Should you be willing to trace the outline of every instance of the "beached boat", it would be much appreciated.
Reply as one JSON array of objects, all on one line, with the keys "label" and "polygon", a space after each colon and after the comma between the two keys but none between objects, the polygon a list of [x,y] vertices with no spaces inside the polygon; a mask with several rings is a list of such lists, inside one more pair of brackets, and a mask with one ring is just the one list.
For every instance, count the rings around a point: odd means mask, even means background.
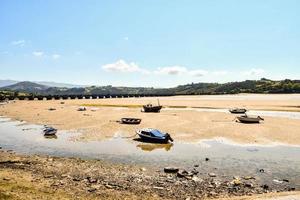
[{"label": "beached boat", "polygon": [[58,130],[52,127],[45,127],[43,130],[44,136],[52,136],[56,135],[57,131]]},{"label": "beached boat", "polygon": [[160,112],[160,111],[162,108],[163,107],[159,105],[157,106],[153,106],[152,104],[148,104],[143,106],[143,111],[146,112]]},{"label": "beached boat", "polygon": [[164,133],[156,129],[148,128],[144,129],[137,130],[137,134],[138,134],[142,141],[154,143],[168,143],[169,141],[173,142],[173,140],[169,134],[168,133]]},{"label": "beached boat", "polygon": [[141,119],[137,118],[121,118],[121,123],[126,124],[140,124],[141,123]]},{"label": "beached boat", "polygon": [[79,111],[86,111],[86,108],[84,107],[80,107],[76,110]]},{"label": "beached boat", "polygon": [[238,120],[243,123],[260,123],[261,120],[265,120],[259,116],[250,116],[244,115],[242,116],[237,117]]},{"label": "beached boat", "polygon": [[243,114],[247,112],[247,110],[243,108],[232,108],[234,109],[230,109],[229,111],[234,114]]}]

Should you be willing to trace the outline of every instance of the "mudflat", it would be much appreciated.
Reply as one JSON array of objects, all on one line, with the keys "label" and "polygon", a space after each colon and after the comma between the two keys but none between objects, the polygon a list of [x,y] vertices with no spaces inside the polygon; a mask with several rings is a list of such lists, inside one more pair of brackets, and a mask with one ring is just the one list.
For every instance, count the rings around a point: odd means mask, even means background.
[{"label": "mudflat", "polygon": [[[156,128],[171,134],[176,141],[196,142],[202,139],[208,139],[222,137],[241,143],[261,144],[284,143],[296,145],[300,145],[300,120],[278,117],[262,116],[265,120],[259,124],[247,124],[237,123],[235,119],[237,115],[223,112],[214,112],[214,108],[228,109],[234,107],[242,107],[251,110],[282,111],[300,112],[300,94],[240,94],[238,95],[218,95],[188,96],[156,97],[127,98],[68,100],[28,101],[15,101],[0,106],[0,115],[19,120],[23,120],[29,123],[42,124],[50,125],[62,130],[67,130],[78,131],[83,134],[74,139],[81,140],[101,140],[112,137],[116,134],[124,136],[130,136],[135,134],[135,130],[139,128],[149,127]],[[141,106],[148,103],[157,104],[157,99],[159,99],[160,104],[164,106],[160,113],[145,113],[141,112]],[[121,124],[116,121],[123,117],[134,117],[143,119],[141,124],[133,126]],[[88,109],[85,111],[76,111],[80,106],[84,106]],[[197,110],[197,108],[210,108],[205,111]]]}]

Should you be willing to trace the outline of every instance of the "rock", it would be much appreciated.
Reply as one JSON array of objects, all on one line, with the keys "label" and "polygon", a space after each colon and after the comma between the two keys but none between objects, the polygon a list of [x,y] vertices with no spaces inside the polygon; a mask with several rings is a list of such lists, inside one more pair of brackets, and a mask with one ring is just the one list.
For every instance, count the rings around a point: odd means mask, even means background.
[{"label": "rock", "polygon": [[91,177],[87,177],[88,182],[91,183],[96,183],[97,181],[98,180]]},{"label": "rock", "polygon": [[162,190],[164,190],[164,187],[154,186],[153,189]]},{"label": "rock", "polygon": [[3,180],[6,181],[10,181],[11,179],[12,178],[4,177]]},{"label": "rock", "polygon": [[142,167],[144,168],[140,168],[140,171],[146,171],[146,168]]},{"label": "rock", "polygon": [[90,188],[89,187],[88,192],[94,192],[98,189],[94,188]]},{"label": "rock", "polygon": [[200,178],[196,176],[193,176],[192,179],[194,182],[201,182],[204,181]]},{"label": "rock", "polygon": [[47,110],[52,111],[57,110],[54,108],[50,108]]},{"label": "rock", "polygon": [[245,180],[251,180],[251,179],[255,180],[255,177],[250,176],[246,176],[242,178]]},{"label": "rock", "polygon": [[1,145],[0,148],[1,149],[2,149]]},{"label": "rock", "polygon": [[73,181],[81,181],[81,179],[76,177],[73,177]]},{"label": "rock", "polygon": [[269,186],[265,184],[260,186],[262,187],[260,188],[262,188],[266,190],[270,189],[269,188]]},{"label": "rock", "polygon": [[205,158],[205,161],[209,161],[210,159],[209,158]]},{"label": "rock", "polygon": [[264,173],[266,171],[263,169],[259,169],[260,174],[261,173]]},{"label": "rock", "polygon": [[177,177],[182,178],[184,177],[188,179],[191,179],[194,174],[193,172],[189,172],[185,170],[179,170],[177,173]]},{"label": "rock", "polygon": [[177,177],[182,178],[186,176],[187,176],[188,172],[185,170],[179,170],[177,173]]},{"label": "rock", "polygon": [[208,175],[211,177],[216,177],[216,174],[214,173],[209,173]]},{"label": "rock", "polygon": [[253,188],[253,184],[251,183],[245,183],[245,187],[252,188]]},{"label": "rock", "polygon": [[165,167],[164,170],[165,173],[177,173],[179,170],[179,168],[175,167]]},{"label": "rock", "polygon": [[199,167],[199,165],[197,164],[195,165],[193,166],[195,167]]},{"label": "rock", "polygon": [[54,176],[51,174],[48,174],[44,175],[44,178],[52,178]]},{"label": "rock", "polygon": [[282,179],[283,182],[289,182],[289,180],[287,179]]},{"label": "rock", "polygon": [[277,184],[280,184],[284,182],[282,180],[274,179],[273,178],[273,182]]},{"label": "rock", "polygon": [[242,182],[238,179],[236,179],[232,181],[231,184],[235,186],[238,186],[242,184]]}]

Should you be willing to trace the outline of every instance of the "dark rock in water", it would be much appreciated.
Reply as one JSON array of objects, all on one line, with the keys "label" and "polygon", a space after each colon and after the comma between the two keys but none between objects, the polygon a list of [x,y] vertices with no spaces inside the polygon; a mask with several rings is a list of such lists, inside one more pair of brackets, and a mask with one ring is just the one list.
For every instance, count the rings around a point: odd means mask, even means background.
[{"label": "dark rock in water", "polygon": [[175,167],[165,167],[164,170],[165,173],[177,173],[179,170],[179,168]]},{"label": "dark rock in water", "polygon": [[261,173],[264,173],[266,171],[263,169],[259,169],[260,174]]},{"label": "dark rock in water", "polygon": [[2,149],[1,145],[0,148],[1,149]]},{"label": "dark rock in water", "polygon": [[210,159],[209,158],[205,158],[205,161],[209,161]]},{"label": "dark rock in water", "polygon": [[199,165],[197,164],[195,165],[193,166],[195,167],[199,167]]},{"label": "dark rock in water", "polygon": [[282,179],[283,182],[289,182],[289,180],[287,179]]}]

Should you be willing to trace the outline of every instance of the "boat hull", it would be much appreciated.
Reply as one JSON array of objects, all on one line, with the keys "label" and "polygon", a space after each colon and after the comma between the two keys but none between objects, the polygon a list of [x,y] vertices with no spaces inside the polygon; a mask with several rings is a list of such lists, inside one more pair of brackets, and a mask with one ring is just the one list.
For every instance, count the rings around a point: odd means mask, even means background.
[{"label": "boat hull", "polygon": [[153,106],[151,107],[147,106],[143,106],[144,113],[145,112],[160,112],[160,111],[162,108],[162,106]]},{"label": "boat hull", "polygon": [[262,119],[256,118],[251,118],[241,117],[237,117],[238,120],[242,123],[260,123],[260,120]]},{"label": "boat hull", "polygon": [[231,112],[229,113],[236,114],[242,114],[246,113],[247,110],[245,109],[233,109],[229,110]]},{"label": "boat hull", "polygon": [[138,134],[142,141],[150,143],[159,143],[164,144],[169,143],[169,138],[160,138],[148,137],[142,134]]}]

